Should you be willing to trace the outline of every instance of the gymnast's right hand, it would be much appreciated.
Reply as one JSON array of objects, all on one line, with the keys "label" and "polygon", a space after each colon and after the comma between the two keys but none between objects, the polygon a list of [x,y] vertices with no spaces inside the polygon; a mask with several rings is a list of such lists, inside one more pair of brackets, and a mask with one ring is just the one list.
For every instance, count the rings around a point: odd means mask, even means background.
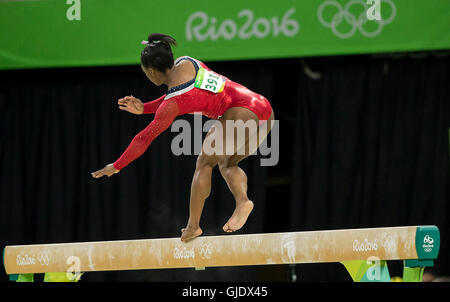
[{"label": "gymnast's right hand", "polygon": [[144,105],[140,100],[136,98],[131,95],[132,96],[127,96],[118,100],[119,108],[120,109],[138,115],[143,114],[144,109]]}]

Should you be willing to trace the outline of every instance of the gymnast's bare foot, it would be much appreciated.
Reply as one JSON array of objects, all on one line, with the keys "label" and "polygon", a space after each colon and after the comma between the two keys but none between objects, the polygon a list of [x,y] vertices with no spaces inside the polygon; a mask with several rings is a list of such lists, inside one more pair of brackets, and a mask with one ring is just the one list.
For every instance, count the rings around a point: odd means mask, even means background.
[{"label": "gymnast's bare foot", "polygon": [[246,222],[249,215],[253,209],[254,205],[252,201],[248,200],[247,201],[240,203],[238,203],[235,209],[233,214],[226,224],[222,227],[225,232],[233,232],[239,230]]},{"label": "gymnast's bare foot", "polygon": [[202,233],[202,229],[199,227],[193,227],[188,224],[188,226],[187,227],[182,229],[181,232],[182,232],[181,241],[186,242],[191,240],[201,235]]}]

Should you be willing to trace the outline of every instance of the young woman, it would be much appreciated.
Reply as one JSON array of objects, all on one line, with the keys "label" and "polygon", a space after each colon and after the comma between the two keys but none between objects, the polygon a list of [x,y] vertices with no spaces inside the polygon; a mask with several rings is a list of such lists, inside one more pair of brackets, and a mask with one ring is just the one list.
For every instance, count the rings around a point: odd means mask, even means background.
[{"label": "young woman", "polygon": [[[152,141],[161,133],[169,127],[178,115],[200,112],[204,115],[217,120],[216,125],[212,127],[207,134],[200,155],[198,156],[191,186],[190,203],[190,215],[187,225],[182,231],[181,240],[188,241],[202,234],[200,221],[205,199],[209,196],[211,188],[211,177],[213,168],[217,165],[235,199],[236,206],[233,214],[223,227],[224,232],[232,232],[241,228],[245,223],[254,206],[253,202],[247,197],[247,176],[237,164],[242,160],[254,152],[248,144],[257,135],[257,147],[261,144],[271,128],[274,117],[271,106],[266,98],[227,78],[210,70],[204,63],[188,56],[180,57],[174,62],[171,46],[176,44],[175,40],[168,35],[153,33],[142,43],[147,45],[141,54],[141,66],[148,79],[157,86],[164,84],[168,86],[167,93],[153,101],[145,103],[130,95],[118,100],[119,108],[134,114],[155,114],[153,121],[143,130],[137,134],[118,160],[91,174],[95,178],[114,175],[144,153]],[[244,140],[238,140],[237,129],[233,133],[225,127],[227,122],[242,121],[240,125],[250,121],[256,125],[256,131],[246,128]],[[206,152],[205,142],[219,141],[223,149],[232,147],[232,152]]]}]

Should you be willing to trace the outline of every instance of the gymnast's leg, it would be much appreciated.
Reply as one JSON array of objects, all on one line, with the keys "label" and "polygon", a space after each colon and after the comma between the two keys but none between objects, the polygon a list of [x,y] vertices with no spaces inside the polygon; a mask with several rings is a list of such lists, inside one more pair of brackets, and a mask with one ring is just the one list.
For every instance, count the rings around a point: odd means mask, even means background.
[{"label": "gymnast's leg", "polygon": [[[210,155],[206,154],[203,149],[197,159],[196,166],[191,186],[190,207],[190,216],[186,228],[182,229],[182,233],[181,240],[185,242],[201,235],[202,231],[200,227],[200,220],[205,201],[211,193],[211,182],[212,170],[217,164],[217,158],[214,154]],[[207,138],[214,135],[215,127],[212,127],[206,136]]]},{"label": "gymnast's leg", "polygon": [[[266,123],[270,126],[264,127],[265,131],[261,132],[258,118],[253,112],[247,109],[238,107],[234,107],[229,109],[218,121],[219,127],[213,126],[208,133],[203,144],[202,151],[197,160],[196,167],[191,187],[190,214],[189,220],[186,228],[182,229],[182,233],[181,240],[186,242],[202,234],[200,226],[200,220],[205,200],[209,196],[211,189],[211,177],[213,168],[218,164],[221,173],[234,197],[236,202],[236,208],[231,217],[222,229],[227,232],[232,232],[241,228],[245,223],[253,208],[253,202],[247,197],[247,177],[245,173],[238,165],[240,161],[256,151],[249,143],[251,138],[256,135],[257,143],[256,148],[260,145],[270,130],[272,123]],[[245,129],[245,136],[243,141],[238,141],[238,136],[226,132],[226,120],[236,121],[241,120],[244,122],[251,120],[255,120],[256,129]],[[209,142],[214,142],[209,147],[215,147],[215,142],[222,139],[222,145],[219,149],[221,150],[220,154],[211,154],[211,152],[205,152],[207,138],[209,138]],[[227,155],[225,151],[228,144],[232,144],[234,150],[233,154]],[[273,112],[269,120],[273,121]],[[216,130],[222,131],[219,136]],[[246,149],[242,153],[242,148]]]},{"label": "gymnast's leg", "polygon": [[[255,152],[257,148],[263,141],[269,132],[271,128],[273,117],[273,112],[269,120],[269,123],[265,122],[264,127],[259,126],[259,120],[255,113],[245,108],[236,107],[228,109],[223,116],[224,120],[236,121],[240,120],[245,123],[249,121],[254,121],[255,128],[245,128],[245,136],[239,140],[237,133],[237,129],[233,129],[233,134],[225,132],[224,140],[224,144],[232,143],[235,149],[233,155],[229,156],[224,156],[220,158],[218,163],[220,172],[227,184],[235,199],[236,205],[234,212],[222,229],[226,232],[232,232],[240,229],[244,225],[254,206],[253,202],[247,197],[247,177],[244,171],[238,165],[239,162]],[[231,129],[224,128],[228,131]]]}]

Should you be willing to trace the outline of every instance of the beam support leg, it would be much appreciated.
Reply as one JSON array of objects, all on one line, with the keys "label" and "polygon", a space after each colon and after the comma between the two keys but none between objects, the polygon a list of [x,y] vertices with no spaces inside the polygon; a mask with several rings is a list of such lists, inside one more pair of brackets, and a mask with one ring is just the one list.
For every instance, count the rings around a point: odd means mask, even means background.
[{"label": "beam support leg", "polygon": [[416,267],[412,268],[408,267],[405,266],[403,272],[403,282],[422,282],[423,273],[425,268],[426,267]]},{"label": "beam support leg", "polygon": [[9,277],[9,281],[22,282],[34,282],[34,274],[10,274]]},{"label": "beam support leg", "polygon": [[45,273],[44,280],[44,282],[77,282],[80,280],[82,273],[75,273],[57,272],[53,272],[51,273]]},{"label": "beam support leg", "polygon": [[408,259],[410,260],[404,260],[403,281],[404,282],[422,282],[423,274],[425,267],[430,267],[434,264],[433,260]]}]

